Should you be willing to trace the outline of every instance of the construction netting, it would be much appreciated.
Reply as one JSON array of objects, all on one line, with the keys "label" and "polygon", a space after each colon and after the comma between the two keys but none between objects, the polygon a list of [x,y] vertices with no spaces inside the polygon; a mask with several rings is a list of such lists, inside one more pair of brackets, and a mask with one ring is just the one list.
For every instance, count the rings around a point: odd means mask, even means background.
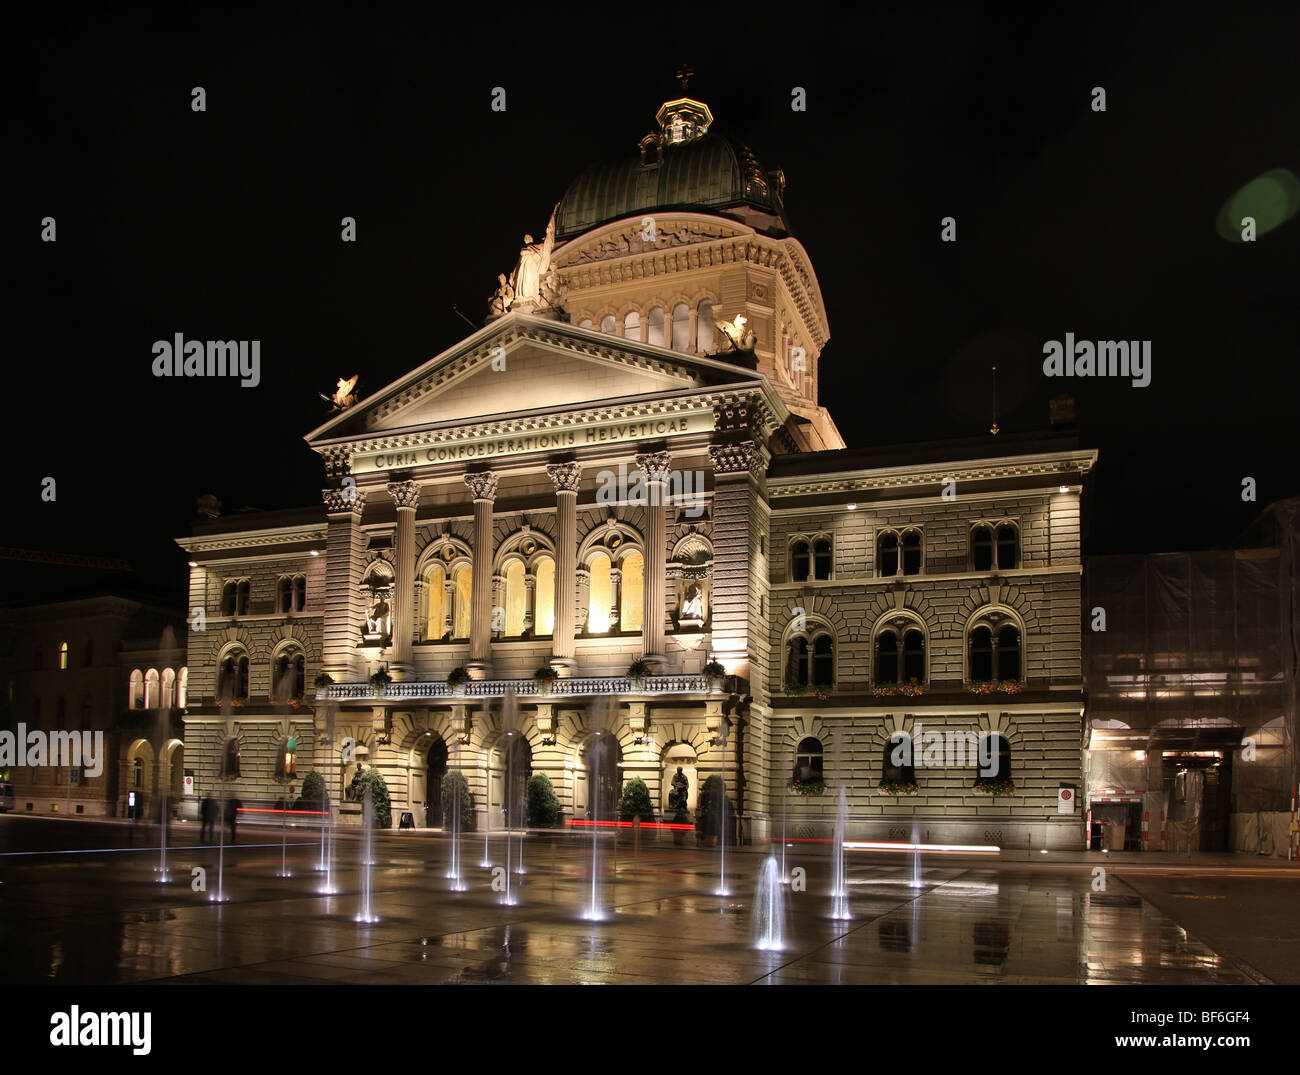
[{"label": "construction netting", "polygon": [[1231,765],[1231,812],[1236,813],[1292,812],[1297,776],[1297,614],[1300,609],[1296,563],[1300,498],[1271,506],[1240,548],[1222,551],[1089,558],[1085,575],[1085,667],[1089,721],[1095,740],[1122,743],[1132,753],[1092,754],[1093,786],[1142,787],[1151,765],[1138,750],[1189,759],[1223,752]]}]

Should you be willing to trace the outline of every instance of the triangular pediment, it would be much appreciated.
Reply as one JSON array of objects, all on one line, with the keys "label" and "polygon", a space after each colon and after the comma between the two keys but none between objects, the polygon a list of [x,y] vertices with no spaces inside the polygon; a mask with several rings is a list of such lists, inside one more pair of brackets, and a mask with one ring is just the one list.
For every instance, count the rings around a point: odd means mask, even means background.
[{"label": "triangular pediment", "polygon": [[377,391],[306,436],[309,443],[375,435],[450,424],[473,424],[513,415],[577,410],[606,402],[669,395],[731,384],[752,384],[757,376],[748,369],[718,360],[687,355],[539,317],[512,313],[490,324],[397,381]]}]

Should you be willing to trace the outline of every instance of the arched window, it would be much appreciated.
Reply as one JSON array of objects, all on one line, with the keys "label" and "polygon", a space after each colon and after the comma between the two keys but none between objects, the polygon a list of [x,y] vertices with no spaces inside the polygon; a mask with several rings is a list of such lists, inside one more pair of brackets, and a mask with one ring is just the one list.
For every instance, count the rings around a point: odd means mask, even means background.
[{"label": "arched window", "polygon": [[177,685],[177,706],[182,708],[186,706],[187,702],[188,676],[188,672],[187,667],[183,667],[179,670]]},{"label": "arched window", "polygon": [[787,641],[786,686],[802,686],[831,687],[834,683],[834,638],[822,627],[810,633],[811,637],[805,634],[795,635]]},{"label": "arched window", "polygon": [[222,592],[221,605],[221,615],[226,616],[230,616],[235,615],[237,583],[233,580],[229,580],[224,583]]},{"label": "arched window", "polygon": [[907,575],[920,574],[922,566],[922,536],[920,531],[913,529],[904,532],[902,536],[902,574]]},{"label": "arched window", "polygon": [[235,615],[241,616],[247,614],[249,605],[250,589],[250,580],[245,579],[238,582],[236,590]]},{"label": "arched window", "polygon": [[272,696],[278,704],[303,698],[305,686],[305,655],[295,646],[287,646],[278,653],[274,661]]},{"label": "arched window", "polygon": [[824,751],[822,742],[818,738],[808,737],[801,740],[797,745],[792,778],[797,780],[824,779]]},{"label": "arched window", "polygon": [[903,635],[903,677],[905,681],[926,682],[925,635],[920,629],[909,629]]},{"label": "arched window", "polygon": [[285,613],[289,612],[292,606],[292,579],[288,576],[282,576],[277,580],[276,597],[276,604],[277,612]]},{"label": "arched window", "polygon": [[137,756],[133,760],[132,770],[133,774],[133,787],[139,789],[143,789],[143,759]]},{"label": "arched window", "polygon": [[699,305],[697,312],[696,337],[696,353],[702,355],[710,353],[714,348],[715,330],[713,312],[713,301],[704,298]]},{"label": "arched window", "polygon": [[993,680],[993,658],[992,631],[988,626],[978,625],[971,631],[969,641],[969,670],[970,678],[973,682]]},{"label": "arched window", "polygon": [[296,777],[296,758],[297,740],[291,735],[284,743],[281,755],[278,775],[280,779],[285,780]]},{"label": "arched window", "polygon": [[893,629],[881,631],[876,640],[876,671],[875,680],[877,684],[896,684],[899,680],[899,639]]},{"label": "arched window", "polygon": [[612,601],[611,566],[610,556],[597,552],[588,561],[589,579],[589,599],[587,625],[587,634],[602,634],[608,632],[610,625],[610,614]]},{"label": "arched window", "polygon": [[968,671],[971,682],[1004,681],[1021,681],[1024,675],[1023,660],[1023,646],[1020,629],[1003,614],[993,613],[971,628],[968,641],[969,655]]},{"label": "arched window", "polygon": [[472,606],[472,567],[467,564],[462,564],[453,569],[453,626],[452,637],[458,639],[468,638],[470,633],[470,614]]},{"label": "arched window", "polygon": [[832,563],[831,541],[825,537],[814,540],[813,546],[814,577],[819,580],[827,580],[831,579]]},{"label": "arched window", "polygon": [[1021,676],[1021,649],[1019,628],[1012,624],[1007,624],[999,629],[996,639],[996,664],[998,679],[1003,680],[1019,680]]},{"label": "arched window", "polygon": [[888,741],[885,747],[882,760],[882,783],[915,783],[915,759],[912,754],[913,746],[910,736],[896,732]]},{"label": "arched window", "polygon": [[899,546],[898,535],[892,531],[882,531],[879,536],[877,542],[877,573],[879,577],[890,577],[898,574],[899,560]]},{"label": "arched window", "polygon": [[673,314],[672,337],[672,349],[681,352],[688,352],[691,346],[690,331],[690,314],[688,306],[684,303],[679,303],[674,307]]},{"label": "arched window", "polygon": [[987,759],[989,763],[987,768],[982,764],[982,760],[977,762],[976,783],[992,783],[1012,780],[1012,752],[1010,744],[1005,736],[995,733],[989,735],[983,746],[982,759]]},{"label": "arched window", "polygon": [[650,310],[648,320],[648,343],[662,347],[665,343],[665,313],[662,307],[655,307]]},{"label": "arched window", "polygon": [[155,669],[149,669],[145,676],[145,709],[155,709],[159,707],[159,672]]},{"label": "arched window", "polygon": [[600,331],[610,334],[615,334],[616,330],[616,322],[613,315],[607,315],[602,318]]},{"label": "arched window", "polygon": [[175,672],[172,668],[163,669],[161,683],[161,706],[165,709],[171,709],[175,704]]},{"label": "arched window", "polygon": [[972,530],[971,541],[971,551],[972,569],[976,571],[988,571],[993,569],[995,564],[994,541],[992,528],[987,525],[978,525]]},{"label": "arched window", "polygon": [[1000,524],[997,528],[997,562],[999,570],[1011,570],[1018,567],[1018,529],[1012,524]]},{"label": "arched window", "polygon": [[579,327],[585,329],[589,329],[593,328],[591,318],[585,318],[579,323]]},{"label": "arched window", "polygon": [[798,540],[791,547],[791,581],[800,582],[808,580],[811,568],[811,549],[809,543],[805,540]]},{"label": "arched window", "polygon": [[240,699],[247,700],[249,685],[249,658],[243,650],[236,649],[228,652],[219,664],[218,677],[218,699],[222,701]]},{"label": "arched window", "polygon": [[972,569],[978,571],[1001,570],[1013,570],[1019,566],[1019,532],[1015,524],[1005,523],[995,525],[982,523],[973,528],[971,536],[971,559]]},{"label": "arched window", "polygon": [[59,650],[59,670],[66,670],[68,667],[68,643],[65,641],[60,643]]},{"label": "arched window", "polygon": [[299,613],[305,609],[306,589],[306,580],[305,575],[296,575],[293,579],[293,587],[292,610]]},{"label": "arched window", "polygon": [[144,708],[144,682],[142,672],[137,668],[130,673],[129,682],[129,708]]},{"label": "arched window", "polygon": [[446,635],[445,616],[447,610],[446,575],[444,566],[438,562],[433,562],[424,571],[424,581],[426,604],[425,631],[423,636],[425,640],[440,640]]},{"label": "arched window", "polygon": [[631,311],[626,316],[624,323],[624,338],[632,341],[641,342],[642,329],[641,320],[637,311]]},{"label": "arched window", "polygon": [[641,631],[643,624],[644,602],[644,561],[642,555],[636,551],[625,555],[620,563],[621,571],[620,604],[620,631]]},{"label": "arched window", "polygon": [[523,634],[525,617],[527,609],[526,570],[524,562],[518,559],[511,559],[504,568],[504,601],[505,617],[504,636],[518,638]]},{"label": "arched window", "polygon": [[555,585],[555,561],[549,557],[541,557],[535,563],[534,568],[536,580],[535,593],[534,636],[548,636],[554,633]]},{"label": "arched window", "polygon": [[232,738],[226,741],[222,754],[222,758],[220,776],[225,779],[233,779],[240,776],[240,751],[238,739]]}]

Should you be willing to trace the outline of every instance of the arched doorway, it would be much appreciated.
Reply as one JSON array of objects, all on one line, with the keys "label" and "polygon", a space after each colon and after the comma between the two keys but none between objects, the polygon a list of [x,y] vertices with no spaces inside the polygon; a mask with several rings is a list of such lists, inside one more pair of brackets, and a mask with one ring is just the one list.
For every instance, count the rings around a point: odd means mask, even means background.
[{"label": "arched doorway", "polygon": [[184,795],[184,749],[182,741],[170,738],[164,746],[161,766],[165,774],[160,781],[160,787],[167,789],[166,793],[173,801],[178,801]]},{"label": "arched doorway", "polygon": [[531,747],[526,738],[519,734],[511,734],[502,755],[505,786],[505,806],[508,826],[513,829],[526,826],[525,792],[526,784],[532,772],[532,754]]},{"label": "arched doorway", "polygon": [[597,732],[588,739],[579,751],[575,791],[575,810],[580,817],[604,821],[614,819],[621,788],[621,776],[622,758],[621,747],[615,736],[607,732]]},{"label": "arched doorway", "polygon": [[442,787],[444,778],[448,770],[448,749],[445,741],[439,735],[433,735],[426,740],[427,746],[424,750],[424,777],[425,783],[423,803],[425,807],[425,826],[430,827],[441,827],[443,822],[442,813]]}]

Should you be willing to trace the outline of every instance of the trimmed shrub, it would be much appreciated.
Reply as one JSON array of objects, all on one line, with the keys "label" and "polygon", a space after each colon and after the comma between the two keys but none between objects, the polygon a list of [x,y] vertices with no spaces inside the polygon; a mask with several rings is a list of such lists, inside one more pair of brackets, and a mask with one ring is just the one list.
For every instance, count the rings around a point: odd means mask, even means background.
[{"label": "trimmed shrub", "polygon": [[530,827],[553,827],[558,824],[560,817],[560,804],[550,780],[544,773],[535,773],[528,779],[525,790],[527,822]]},{"label": "trimmed shrub", "polygon": [[294,809],[317,810],[325,810],[328,799],[324,779],[316,770],[308,772],[303,779],[301,793],[295,802]]},{"label": "trimmed shrub", "polygon": [[700,789],[698,803],[697,831],[705,836],[726,836],[726,827],[723,823],[723,818],[729,818],[733,812],[730,799],[725,797],[725,785],[722,777],[715,774],[706,779]]},{"label": "trimmed shrub", "polygon": [[378,768],[373,767],[363,772],[358,783],[358,802],[364,802],[365,792],[369,789],[374,812],[374,828],[389,828],[391,824],[390,799],[384,778]]},{"label": "trimmed shrub", "polygon": [[620,819],[626,821],[638,817],[643,821],[653,821],[654,817],[652,800],[646,784],[639,778],[631,778],[624,784],[618,808]]},{"label": "trimmed shrub", "polygon": [[450,770],[443,776],[441,792],[442,823],[445,830],[451,831],[455,820],[456,802],[460,805],[459,832],[471,832],[474,827],[474,816],[473,801],[466,779],[459,770]]}]

